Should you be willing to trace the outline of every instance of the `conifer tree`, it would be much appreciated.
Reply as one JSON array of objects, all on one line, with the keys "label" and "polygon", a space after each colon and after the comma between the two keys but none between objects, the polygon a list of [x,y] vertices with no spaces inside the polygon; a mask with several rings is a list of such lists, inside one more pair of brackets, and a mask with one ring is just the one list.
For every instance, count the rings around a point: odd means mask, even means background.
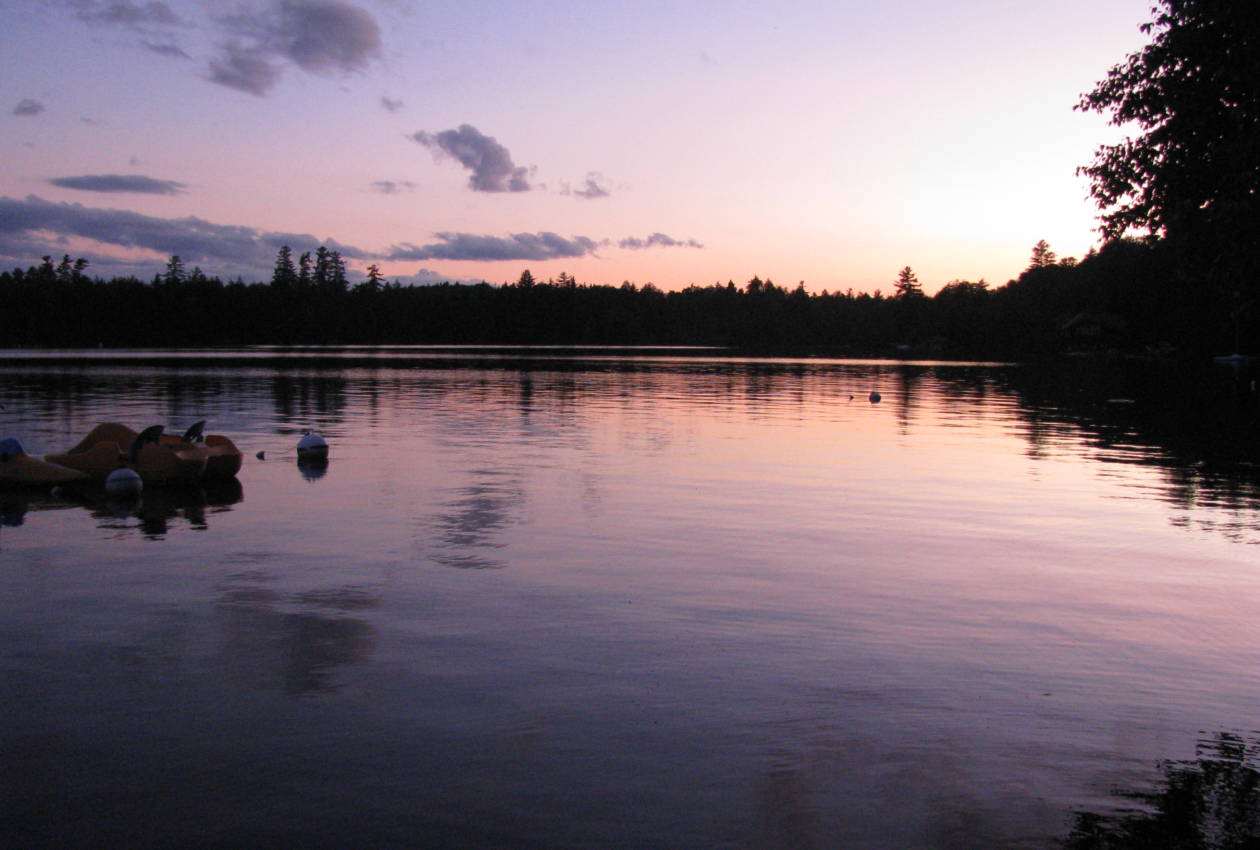
[{"label": "conifer tree", "polygon": [[895,298],[910,298],[925,297],[917,277],[910,266],[906,266],[899,272],[895,287]]},{"label": "conifer tree", "polygon": [[297,275],[292,256],[292,252],[289,246],[285,245],[279,249],[272,278],[272,286],[281,289],[290,289],[297,283]]}]

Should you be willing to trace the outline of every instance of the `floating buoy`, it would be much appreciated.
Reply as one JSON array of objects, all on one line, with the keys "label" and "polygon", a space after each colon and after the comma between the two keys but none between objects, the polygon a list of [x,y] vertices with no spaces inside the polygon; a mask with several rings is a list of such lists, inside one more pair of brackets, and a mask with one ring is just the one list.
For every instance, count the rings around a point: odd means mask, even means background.
[{"label": "floating buoy", "polygon": [[308,431],[299,441],[297,448],[299,458],[313,460],[326,458],[328,454],[328,444],[320,435]]},{"label": "floating buoy", "polygon": [[123,467],[115,470],[108,475],[105,481],[105,489],[108,494],[115,496],[132,496],[140,493],[143,487],[141,478],[136,471]]},{"label": "floating buoy", "polygon": [[879,403],[882,398],[881,394],[874,391],[870,393],[869,398],[870,403],[875,404]]},{"label": "floating buoy", "polygon": [[262,460],[266,459],[265,458],[265,451],[264,451],[259,450],[256,454],[257,459]]}]

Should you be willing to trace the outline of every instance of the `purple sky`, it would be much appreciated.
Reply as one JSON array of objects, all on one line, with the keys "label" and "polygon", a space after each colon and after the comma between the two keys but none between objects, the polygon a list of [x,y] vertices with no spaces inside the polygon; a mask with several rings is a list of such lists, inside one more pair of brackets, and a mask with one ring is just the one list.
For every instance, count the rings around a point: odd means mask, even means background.
[{"label": "purple sky", "polygon": [[1033,243],[1046,238],[1060,256],[1081,255],[1096,243],[1095,212],[1074,169],[1119,131],[1072,109],[1079,95],[1145,40],[1137,27],[1149,17],[1148,0],[1064,0],[1055,4],[972,0],[836,0],[771,4],[736,2],[414,2],[410,0],[253,0],[241,2],[20,1],[0,3],[4,44],[0,127],[0,267],[30,266],[43,254],[87,256],[94,274],[153,273],[172,253],[214,275],[266,279],[278,245],[338,247],[356,275],[372,261],[400,280],[513,280],[527,267],[541,280],[565,271],[591,283],[653,282],[665,289],[761,275],[786,286],[889,291],[899,269],[911,264],[930,293],[954,278],[1004,283],[1025,267]]}]

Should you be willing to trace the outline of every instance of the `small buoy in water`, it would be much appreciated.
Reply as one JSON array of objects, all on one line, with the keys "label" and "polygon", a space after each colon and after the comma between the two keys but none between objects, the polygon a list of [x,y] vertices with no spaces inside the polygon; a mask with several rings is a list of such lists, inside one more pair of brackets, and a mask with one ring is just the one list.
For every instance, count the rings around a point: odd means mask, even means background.
[{"label": "small buoy in water", "polygon": [[265,451],[260,450],[256,454],[257,459],[261,460],[265,460]]},{"label": "small buoy in water", "polygon": [[311,459],[319,459],[326,458],[328,453],[328,446],[325,440],[319,435],[308,431],[301,439],[297,446],[298,458]]},{"label": "small buoy in water", "polygon": [[870,393],[869,398],[870,403],[875,404],[879,403],[882,398],[881,394],[874,391]]},{"label": "small buoy in water", "polygon": [[105,489],[108,494],[117,496],[122,495],[134,495],[140,493],[143,485],[140,477],[134,470],[127,468],[120,468],[110,473],[105,481]]}]

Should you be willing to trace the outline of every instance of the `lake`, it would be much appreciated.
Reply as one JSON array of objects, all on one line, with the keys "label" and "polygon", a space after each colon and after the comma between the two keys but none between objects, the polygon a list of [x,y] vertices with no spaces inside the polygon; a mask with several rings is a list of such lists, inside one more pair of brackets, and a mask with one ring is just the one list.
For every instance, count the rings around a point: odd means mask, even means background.
[{"label": "lake", "polygon": [[[720,358],[705,352],[258,348],[236,351],[4,352],[0,360],[0,436],[17,436],[33,455],[67,449],[101,420],[180,431],[202,418],[246,452],[238,482],[202,491],[149,489],[137,505],[86,493],[0,492],[0,796],[7,847],[911,848],[1160,846],[1180,835],[1197,847],[1237,847],[1260,838],[1260,428],[1253,373],[1124,362],[1035,368],[1007,365]],[[309,427],[331,444],[326,466],[298,464],[295,444]]]}]

